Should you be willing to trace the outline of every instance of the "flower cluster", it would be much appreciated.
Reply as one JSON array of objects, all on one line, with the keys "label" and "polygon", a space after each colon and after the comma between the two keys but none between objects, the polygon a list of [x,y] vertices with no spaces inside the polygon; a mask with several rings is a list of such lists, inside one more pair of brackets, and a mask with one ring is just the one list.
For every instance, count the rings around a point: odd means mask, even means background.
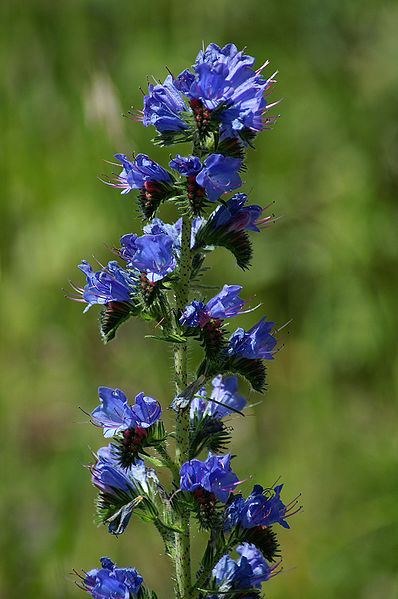
[{"label": "flower cluster", "polygon": [[[121,535],[136,517],[153,524],[161,536],[166,553],[175,563],[176,598],[206,596],[212,599],[259,598],[262,584],[280,572],[278,526],[289,528],[288,519],[300,510],[297,498],[286,505],[282,499],[282,483],[266,489],[257,484],[246,498],[236,490],[242,482],[231,468],[232,423],[246,414],[247,401],[239,391],[239,378],[244,378],[254,391],[264,391],[266,375],[264,360],[272,360],[277,350],[274,324],[263,317],[247,331],[241,327],[227,331],[232,319],[260,307],[246,309],[241,286],[224,284],[213,297],[208,297],[202,279],[208,268],[205,263],[208,254],[220,247],[228,249],[241,269],[249,269],[252,253],[249,233],[258,233],[275,221],[273,216],[263,216],[263,207],[249,202],[246,193],[233,193],[241,187],[245,153],[258,133],[270,123],[265,95],[275,79],[261,75],[266,65],[255,69],[253,58],[229,44],[222,48],[213,43],[199,53],[193,66],[176,76],[169,74],[164,83],[150,84],[139,120],[158,131],[154,142],[161,146],[190,141],[193,148],[184,155],[173,153],[166,168],[143,153],[135,155],[115,154],[119,171],[105,181],[124,195],[136,192],[139,212],[144,222],[141,233],[125,233],[113,251],[124,266],[113,260],[95,272],[84,259],[79,266],[87,281],[83,287],[74,286],[76,300],[86,304],[85,313],[93,304],[100,304],[100,334],[105,343],[112,339],[122,323],[135,316],[155,324],[154,334],[146,336],[171,347],[174,361],[176,393],[170,402],[177,421],[169,433],[163,423],[161,402],[140,390],[131,402],[121,389],[104,386],[98,388],[99,404],[88,412],[92,424],[100,429],[109,444],[94,453],[94,463],[88,467],[97,493],[97,518],[114,535]],[[158,599],[155,593],[144,588],[142,577],[132,568],[119,568],[108,558],[100,558],[101,567],[79,575],[79,586],[95,599]],[[191,517],[208,536],[208,543],[195,578],[191,576],[189,553]],[[188,371],[188,346],[198,343],[201,360],[194,375]],[[172,222],[164,222],[157,215],[165,203],[177,213]],[[169,470],[169,475],[158,474],[159,467]]]},{"label": "flower cluster", "polygon": [[162,85],[148,85],[148,95],[144,100],[144,110],[141,118],[145,126],[154,125],[164,143],[171,143],[176,137],[179,141],[191,139],[190,131],[192,120],[200,135],[205,136],[211,132],[217,133],[221,139],[237,137],[245,142],[249,141],[269,124],[270,119],[265,116],[272,105],[267,105],[264,95],[274,81],[274,74],[265,79],[261,73],[268,63],[255,70],[253,66],[256,59],[238,50],[232,43],[223,48],[211,43],[207,48],[199,53],[191,70],[185,69],[176,77],[168,76]]}]

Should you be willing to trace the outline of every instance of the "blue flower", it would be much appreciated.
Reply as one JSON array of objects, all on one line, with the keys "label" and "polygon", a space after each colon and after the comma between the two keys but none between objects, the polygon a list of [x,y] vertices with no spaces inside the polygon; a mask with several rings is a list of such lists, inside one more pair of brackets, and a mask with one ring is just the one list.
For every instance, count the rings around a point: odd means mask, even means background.
[{"label": "blue flower", "polygon": [[272,572],[273,568],[268,565],[263,556],[260,550],[255,547],[257,546],[244,542],[236,548],[237,553],[241,556],[239,563],[242,564],[246,559],[252,571],[250,579],[251,586],[257,588],[261,588],[261,583],[268,580]]},{"label": "blue flower", "polygon": [[122,431],[133,428],[148,428],[161,417],[161,408],[159,403],[153,398],[144,396],[143,392],[139,393],[135,398],[135,405],[130,406],[124,393],[118,389],[114,389],[106,387],[99,387],[98,391],[100,400],[100,405],[91,414],[92,422],[96,425],[103,428],[105,438],[112,437]]},{"label": "blue flower", "polygon": [[201,319],[201,316],[205,314],[205,304],[200,301],[193,300],[184,310],[180,318],[179,317],[179,322],[184,326],[193,328],[198,327]]},{"label": "blue flower", "polygon": [[[222,194],[235,189],[241,185],[241,180],[238,171],[242,163],[240,159],[236,158],[227,157],[221,154],[210,154],[202,164],[198,158],[194,156],[183,157],[177,153],[175,158],[169,162],[169,166],[188,179],[191,184],[196,183],[196,185],[205,190],[208,199],[213,202],[219,199]],[[191,188],[192,193],[198,195],[198,189]]]},{"label": "blue flower", "polygon": [[154,184],[165,183],[170,185],[173,181],[169,173],[157,163],[148,158],[146,154],[138,154],[133,162],[129,161],[124,154],[116,154],[115,157],[121,163],[123,167],[121,174],[117,177],[117,182],[114,186],[120,188],[122,194],[127,193],[133,189],[145,189],[149,192],[153,192]]},{"label": "blue flower", "polygon": [[137,596],[142,584],[143,579],[134,568],[117,568],[109,558],[104,557],[100,559],[102,568],[98,569],[93,569],[86,573],[85,577],[81,577],[82,581],[82,588],[89,593],[95,599],[130,599]]},{"label": "blue flower", "polygon": [[241,161],[237,158],[226,157],[221,154],[210,154],[203,163],[203,168],[196,177],[196,183],[204,188],[208,199],[212,202],[216,201],[226,192],[231,191],[237,188],[241,185],[241,180],[238,171],[241,166]]},{"label": "blue flower", "polygon": [[221,291],[206,303],[206,310],[210,318],[219,319],[223,319],[230,318],[239,314],[245,303],[239,296],[240,291],[243,287],[235,285],[224,285]]},{"label": "blue flower", "polygon": [[98,506],[101,521],[107,524],[109,532],[116,535],[122,534],[127,526],[135,508],[145,507],[145,502],[141,500],[137,503],[133,501],[138,497],[151,497],[157,490],[159,481],[154,471],[146,469],[143,460],[138,460],[127,468],[120,466],[118,462],[118,456],[114,446],[111,444],[98,450],[96,463],[90,467],[92,484],[100,491]]},{"label": "blue flower", "polygon": [[177,78],[173,80],[173,84],[176,89],[185,94],[187,94],[195,80],[195,75],[191,73],[188,69],[186,69],[179,74]]},{"label": "blue flower", "polygon": [[273,350],[277,342],[275,338],[270,333],[273,328],[275,323],[266,321],[264,317],[253,327],[247,333],[243,328],[239,328],[231,335],[227,352],[231,356],[235,356],[250,359],[272,359]]},{"label": "blue flower", "polygon": [[268,79],[264,79],[261,75],[261,71],[267,63],[256,71],[252,68],[254,63],[254,58],[239,52],[233,44],[228,44],[223,49],[214,44],[210,44],[205,51],[200,52],[193,67],[195,76],[184,70],[174,82],[174,86],[190,98],[190,104],[199,127],[206,125],[213,117],[212,113],[216,111],[217,117],[221,123],[221,138],[241,135],[244,140],[244,133],[247,129],[253,135],[262,130],[266,124],[263,117],[266,110],[270,108],[264,98],[264,93],[274,81],[272,76]]},{"label": "blue flower", "polygon": [[[103,493],[109,496],[113,496],[117,498],[121,493],[135,494],[136,490],[133,472],[133,469],[125,469],[119,466],[112,445],[108,445],[99,449],[97,453],[97,461],[91,468],[92,481],[93,485]],[[133,478],[129,476],[131,470]]]},{"label": "blue flower", "polygon": [[138,460],[128,468],[121,467],[118,463],[114,447],[110,445],[100,448],[97,453],[97,462],[91,467],[92,481],[94,485],[101,491],[109,495],[116,495],[120,492],[128,492],[134,495],[137,489],[137,484],[148,494],[152,481],[157,484],[158,480],[153,470],[146,469],[143,460]]},{"label": "blue flower", "polygon": [[[154,218],[151,222],[143,227],[144,233],[151,235],[166,234],[171,238],[173,246],[173,250],[179,255],[181,247],[182,218],[179,219],[173,224],[164,223],[160,218]],[[197,232],[204,223],[206,221],[202,218],[198,217],[193,219],[191,227],[191,248],[194,246]]]},{"label": "blue flower", "polygon": [[196,459],[191,460],[183,464],[180,471],[180,488],[185,491],[196,492],[203,490],[213,494],[219,500],[225,503],[238,482],[238,478],[232,471],[230,465],[231,456],[228,454],[224,456],[216,456],[209,452],[208,458],[203,462]]},{"label": "blue flower", "polygon": [[138,237],[129,234],[122,237],[121,242],[122,248],[120,252],[120,256],[127,261],[127,266],[141,272],[145,273],[150,283],[156,283],[162,279],[176,268],[176,262],[173,251],[173,239],[166,234],[161,233],[154,235],[145,235]]},{"label": "blue flower", "polygon": [[187,110],[183,96],[173,84],[172,76],[168,75],[163,84],[152,85],[148,84],[148,95],[145,96],[144,101],[143,122],[144,126],[153,125],[160,133],[168,131],[182,131],[188,128],[186,122],[180,117],[180,113]]},{"label": "blue flower", "polygon": [[196,415],[200,418],[207,416],[217,419],[221,419],[235,411],[242,411],[247,402],[242,396],[237,393],[238,381],[236,376],[226,376],[218,375],[212,380],[213,389],[209,401],[205,401],[206,391],[204,388],[193,400],[190,406],[190,417],[192,421]]},{"label": "blue flower", "polygon": [[275,486],[272,490],[265,490],[259,485],[255,485],[251,494],[245,499],[240,495],[236,496],[226,510],[224,517],[224,530],[230,530],[236,526],[246,529],[261,527],[268,527],[276,523],[278,523],[285,528],[290,528],[286,519],[297,513],[301,509],[296,498],[286,506],[279,497],[284,484]]},{"label": "blue flower", "polygon": [[184,326],[191,327],[196,327],[200,326],[202,328],[208,324],[211,319],[225,319],[233,317],[241,313],[241,309],[245,303],[239,296],[240,291],[243,287],[235,285],[224,285],[223,289],[215,296],[208,301],[206,305],[201,302],[194,301],[186,307],[178,321]]},{"label": "blue flower", "polygon": [[178,154],[177,153],[176,157],[169,162],[169,166],[180,174],[187,177],[197,175],[202,168],[202,165],[198,157],[191,155],[187,157],[184,157]]},{"label": "blue flower", "polygon": [[143,229],[144,233],[148,235],[161,235],[159,234],[167,235],[171,239],[174,252],[180,251],[181,241],[182,219],[178,219],[176,223],[172,224],[164,223],[160,218],[154,218],[151,222],[144,226]]},{"label": "blue flower", "polygon": [[92,267],[87,261],[83,260],[78,267],[86,276],[87,282],[84,288],[75,288],[78,293],[82,295],[82,299],[74,298],[78,301],[82,301],[88,304],[84,311],[85,313],[93,304],[107,304],[111,302],[129,302],[131,298],[131,294],[135,291],[136,281],[114,261],[110,261],[107,266],[102,268],[100,272],[93,272]]},{"label": "blue flower", "polygon": [[[247,560],[239,560],[239,562],[234,561],[229,555],[224,555],[215,566],[212,571],[215,584],[219,587],[218,591],[223,594],[230,590],[247,590],[252,587],[251,582],[252,570]],[[218,597],[224,596],[220,594],[215,596]]]},{"label": "blue flower", "polygon": [[260,206],[256,205],[245,206],[247,199],[247,194],[240,193],[235,195],[223,204],[219,206],[211,213],[207,222],[209,227],[216,229],[221,229],[226,232],[237,231],[251,231],[260,232],[259,226],[265,225],[271,221],[273,217],[268,217],[260,219],[263,210]]},{"label": "blue flower", "polygon": [[272,567],[266,562],[261,552],[254,545],[245,542],[239,545],[236,550],[240,557],[236,562],[229,555],[224,555],[212,570],[212,574],[219,593],[226,593],[232,590],[236,591],[241,590],[258,589],[262,588],[260,584],[281,571],[276,571],[280,564],[276,564]]}]

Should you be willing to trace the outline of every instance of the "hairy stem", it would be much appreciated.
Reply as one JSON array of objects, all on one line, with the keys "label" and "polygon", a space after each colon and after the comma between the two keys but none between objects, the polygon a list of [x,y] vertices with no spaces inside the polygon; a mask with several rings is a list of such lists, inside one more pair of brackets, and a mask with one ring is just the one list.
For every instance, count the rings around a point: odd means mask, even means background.
[{"label": "hairy stem", "polygon": [[[188,512],[178,516],[178,524],[183,532],[182,534],[176,533],[175,545],[177,590],[179,599],[188,599],[192,598],[191,577],[189,514]],[[178,314],[187,305],[189,297],[189,285],[191,270],[191,254],[190,250],[191,220],[188,215],[184,215],[182,222],[181,245],[181,250],[178,274],[179,280],[175,290],[175,301]],[[175,462],[179,471],[182,464],[189,459],[189,405],[188,408],[179,410],[176,419],[176,449]],[[174,350],[174,358],[176,393],[180,394],[187,386],[188,382],[187,365],[187,343],[175,345]],[[175,482],[179,485],[178,473]]]}]

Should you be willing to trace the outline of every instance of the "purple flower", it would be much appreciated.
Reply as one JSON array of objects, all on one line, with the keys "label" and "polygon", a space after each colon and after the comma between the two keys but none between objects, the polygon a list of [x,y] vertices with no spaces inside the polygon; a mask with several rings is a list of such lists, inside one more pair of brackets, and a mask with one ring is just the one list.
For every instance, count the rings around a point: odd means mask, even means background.
[{"label": "purple flower", "polygon": [[236,376],[226,376],[218,375],[212,380],[213,390],[209,400],[205,401],[206,394],[206,390],[202,389],[201,393],[197,395],[191,403],[190,408],[190,417],[192,421],[196,414],[200,418],[207,416],[217,419],[221,419],[237,410],[242,411],[246,404],[246,400],[237,393],[238,382]]},{"label": "purple flower", "polygon": [[240,193],[235,195],[224,204],[217,207],[210,215],[208,221],[208,226],[214,229],[221,229],[226,232],[237,231],[251,231],[260,232],[259,226],[265,225],[271,221],[273,217],[268,217],[260,219],[263,210],[260,206],[256,205],[245,206],[247,199],[247,194]]},{"label": "purple flower", "polygon": [[168,131],[182,131],[188,128],[188,126],[179,114],[187,110],[185,105],[183,96],[173,84],[172,76],[168,75],[163,84],[152,85],[148,84],[148,95],[145,96],[144,101],[143,122],[144,126],[153,125],[161,133]]},{"label": "purple flower", "polygon": [[301,509],[296,498],[286,506],[279,497],[284,484],[273,487],[272,492],[269,490],[265,491],[260,485],[255,485],[251,494],[245,499],[241,496],[236,496],[230,505],[226,508],[224,519],[224,529],[229,530],[239,525],[241,528],[248,529],[259,527],[268,527],[276,523],[278,523],[285,528],[290,528],[286,519],[297,513]]},{"label": "purple flower", "polygon": [[235,561],[227,555],[223,556],[212,570],[212,575],[220,593],[225,593],[232,590],[239,590],[260,589],[262,582],[269,580],[269,578],[281,572],[276,570],[280,564],[276,564],[272,567],[266,562],[261,552],[254,545],[244,542],[235,549],[241,557]]},{"label": "purple flower", "polygon": [[95,599],[130,599],[137,596],[142,584],[143,579],[134,568],[117,568],[109,558],[104,557],[100,559],[102,568],[91,570],[85,574],[85,577],[81,577],[82,581],[82,588],[90,594]]},{"label": "purple flower", "polygon": [[196,183],[204,188],[209,201],[214,202],[218,200],[223,193],[231,191],[237,188],[241,185],[241,180],[238,171],[241,165],[241,161],[237,158],[226,157],[221,154],[212,154],[206,158],[203,164],[203,168],[196,177]]},{"label": "purple flower", "polygon": [[161,233],[154,235],[144,235],[139,237],[129,234],[122,237],[121,242],[122,248],[120,252],[120,256],[127,261],[127,266],[141,272],[145,273],[150,283],[155,283],[162,279],[176,268],[176,261],[173,252],[173,239],[166,234]]},{"label": "purple flower", "polygon": [[107,266],[102,268],[100,272],[93,272],[92,267],[87,261],[83,260],[78,267],[86,276],[87,282],[84,288],[74,288],[83,298],[71,298],[77,301],[87,302],[88,306],[84,310],[85,313],[93,304],[107,304],[111,302],[129,302],[131,298],[131,293],[134,292],[136,283],[130,275],[118,265],[116,261],[110,261]]},{"label": "purple flower", "polygon": [[238,328],[230,337],[227,351],[230,356],[235,356],[250,359],[272,359],[273,350],[276,344],[276,339],[270,333],[273,328],[275,323],[266,321],[264,317],[256,325],[246,332],[243,328]]},{"label": "purple flower", "polygon": [[231,456],[228,454],[224,456],[216,456],[209,452],[208,458],[203,462],[196,459],[191,460],[183,464],[180,471],[180,487],[182,490],[189,491],[194,493],[203,490],[213,494],[216,498],[225,503],[238,482],[238,478],[232,471],[230,465]]},{"label": "purple flower", "polygon": [[242,313],[241,310],[245,303],[239,296],[240,291],[243,287],[235,285],[224,285],[223,289],[215,296],[204,305],[202,302],[194,301],[186,307],[179,320],[182,325],[190,327],[196,327],[200,326],[202,328],[208,324],[211,319],[225,319],[230,318]]},{"label": "purple flower", "polygon": [[114,389],[106,387],[99,387],[98,391],[100,400],[100,404],[91,414],[92,421],[95,425],[103,428],[104,437],[108,438],[114,436],[118,433],[128,429],[137,428],[148,428],[161,417],[161,408],[159,403],[153,398],[144,396],[143,392],[139,393],[135,398],[135,405],[130,406],[124,393],[118,389]]},{"label": "purple flower", "polygon": [[121,194],[127,193],[133,189],[145,189],[151,193],[154,185],[164,183],[171,184],[173,181],[169,173],[157,163],[148,158],[146,154],[138,154],[133,162],[129,161],[124,154],[116,154],[115,157],[121,163],[123,167],[121,174],[117,177],[117,182],[114,186],[122,189]]}]

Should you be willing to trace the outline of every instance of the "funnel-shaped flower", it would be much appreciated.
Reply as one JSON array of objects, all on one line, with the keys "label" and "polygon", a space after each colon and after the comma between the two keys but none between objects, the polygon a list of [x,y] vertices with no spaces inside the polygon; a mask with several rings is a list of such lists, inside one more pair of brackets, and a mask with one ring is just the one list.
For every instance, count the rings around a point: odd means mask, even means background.
[{"label": "funnel-shaped flower", "polygon": [[111,437],[122,431],[133,428],[148,428],[161,417],[161,408],[159,403],[155,399],[145,396],[143,392],[139,393],[135,398],[135,405],[129,406],[127,397],[121,390],[104,387],[99,387],[98,392],[99,393],[100,405],[94,409],[91,415],[92,422],[103,429],[105,438]]},{"label": "funnel-shaped flower", "polygon": [[238,482],[238,478],[232,471],[230,465],[231,456],[228,454],[224,456],[217,456],[209,452],[208,458],[203,462],[196,459],[189,461],[182,465],[180,472],[180,489],[193,492],[200,490],[204,490],[215,495],[216,498],[225,503]]},{"label": "funnel-shaped flower", "polygon": [[241,557],[235,561],[226,554],[222,557],[213,569],[212,573],[218,592],[224,594],[230,591],[247,591],[261,588],[261,583],[280,572],[275,570],[279,567],[279,563],[271,566],[266,562],[262,553],[254,545],[244,542],[235,549]]},{"label": "funnel-shaped flower", "polygon": [[[183,176],[187,177],[190,183],[193,184],[204,190],[209,201],[214,202],[220,198],[225,193],[233,190],[237,188],[241,185],[241,180],[238,172],[242,163],[240,159],[236,158],[227,157],[221,154],[210,154],[202,164],[196,156],[190,156],[184,157],[178,154],[170,161],[169,166]],[[191,189],[198,195],[198,188],[196,187]]]},{"label": "funnel-shaped flower", "polygon": [[277,342],[271,333],[275,323],[271,322],[267,322],[264,318],[247,332],[243,328],[238,328],[231,336],[229,340],[228,353],[231,356],[235,356],[250,359],[272,359],[273,350]]},{"label": "funnel-shaped flower", "polygon": [[97,272],[93,272],[92,267],[87,261],[83,260],[78,267],[86,276],[87,284],[82,288],[75,287],[75,289],[82,297],[73,299],[84,302],[88,304],[84,311],[85,313],[93,304],[107,304],[111,302],[129,302],[131,298],[131,294],[135,291],[136,282],[125,270],[120,267],[116,261],[110,261],[107,266]]},{"label": "funnel-shaped flower", "polygon": [[133,189],[145,189],[149,183],[172,183],[172,179],[169,173],[157,163],[144,154],[138,154],[133,162],[129,161],[125,154],[116,154],[115,157],[122,165],[123,169],[117,179],[118,183],[114,186],[121,189],[122,194],[127,193]]},{"label": "funnel-shaped flower", "polygon": [[283,503],[280,497],[281,491],[284,485],[276,485],[272,490],[265,490],[259,485],[255,485],[251,494],[245,499],[240,495],[236,496],[225,511],[225,530],[231,530],[235,525],[245,529],[250,529],[258,527],[268,527],[278,523],[285,528],[290,528],[287,519],[298,512],[302,508],[298,504],[297,498],[287,505]]},{"label": "funnel-shaped flower", "polygon": [[144,101],[143,122],[144,126],[153,125],[161,133],[169,131],[181,131],[185,130],[189,127],[179,114],[187,109],[182,95],[173,84],[171,74],[165,80],[163,84],[152,85],[148,84],[148,95],[145,96]]},{"label": "funnel-shaped flower", "polygon": [[195,397],[190,406],[190,417],[192,421],[196,415],[200,417],[209,416],[219,420],[230,414],[243,409],[247,402],[237,391],[238,383],[236,376],[225,376],[219,375],[212,380],[213,389],[209,400],[205,400],[206,394],[206,390],[202,389],[200,393]]},{"label": "funnel-shaped flower", "polygon": [[176,262],[173,250],[173,239],[167,234],[162,233],[153,235],[145,235],[138,237],[130,234],[124,235],[121,239],[122,248],[120,252],[120,256],[127,261],[127,266],[138,271],[145,273],[150,283],[155,283],[161,280],[176,268]]},{"label": "funnel-shaped flower", "polygon": [[93,569],[87,572],[85,577],[81,577],[82,588],[90,594],[95,599],[132,599],[132,597],[136,597],[141,587],[143,579],[134,568],[117,568],[109,558],[104,557],[100,559],[102,568],[98,569]]}]

